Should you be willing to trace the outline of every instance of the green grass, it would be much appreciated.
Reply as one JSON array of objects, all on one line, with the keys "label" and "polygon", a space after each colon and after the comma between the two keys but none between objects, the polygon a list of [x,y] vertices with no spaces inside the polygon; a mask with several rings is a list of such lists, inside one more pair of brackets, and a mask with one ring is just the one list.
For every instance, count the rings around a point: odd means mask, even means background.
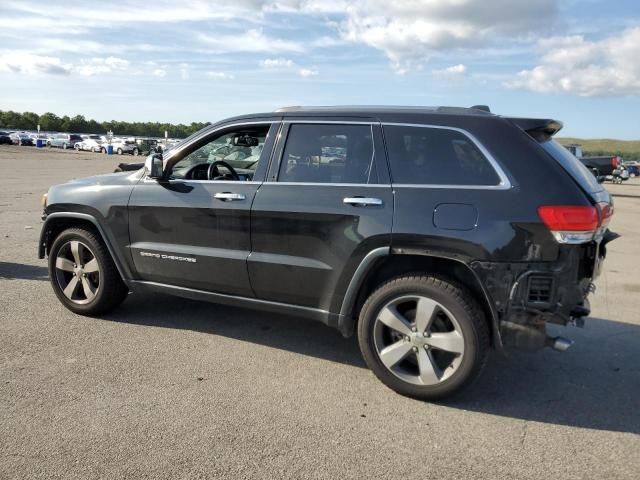
[{"label": "green grass", "polygon": [[564,145],[573,143],[582,145],[582,149],[585,156],[590,155],[618,155],[622,156],[624,160],[635,160],[640,161],[640,140],[629,141],[612,139],[589,139],[567,138],[555,138],[558,142]]}]

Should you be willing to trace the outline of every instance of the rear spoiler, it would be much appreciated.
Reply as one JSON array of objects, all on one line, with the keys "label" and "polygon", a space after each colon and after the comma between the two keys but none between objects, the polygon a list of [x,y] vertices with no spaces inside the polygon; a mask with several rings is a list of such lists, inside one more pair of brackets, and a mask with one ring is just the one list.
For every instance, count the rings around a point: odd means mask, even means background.
[{"label": "rear spoiler", "polygon": [[504,117],[513,123],[536,140],[541,142],[549,139],[563,128],[563,123],[559,121],[551,119],[519,118],[517,117]]}]

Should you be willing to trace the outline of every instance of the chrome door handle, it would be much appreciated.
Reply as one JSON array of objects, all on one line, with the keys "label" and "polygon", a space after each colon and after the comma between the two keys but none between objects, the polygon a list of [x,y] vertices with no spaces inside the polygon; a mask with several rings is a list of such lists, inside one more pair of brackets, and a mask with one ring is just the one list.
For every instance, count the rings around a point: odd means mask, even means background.
[{"label": "chrome door handle", "polygon": [[384,203],[380,198],[364,197],[347,197],[343,199],[343,203],[348,204],[354,206],[380,206]]},{"label": "chrome door handle", "polygon": [[246,199],[245,195],[236,193],[226,192],[222,192],[214,194],[214,198],[225,201],[241,201]]}]

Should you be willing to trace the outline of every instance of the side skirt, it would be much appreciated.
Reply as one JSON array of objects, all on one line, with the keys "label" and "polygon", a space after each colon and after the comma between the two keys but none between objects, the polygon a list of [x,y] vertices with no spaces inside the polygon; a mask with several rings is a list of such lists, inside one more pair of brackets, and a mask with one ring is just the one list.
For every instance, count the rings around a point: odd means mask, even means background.
[{"label": "side skirt", "polygon": [[190,299],[226,305],[248,308],[276,313],[307,318],[313,320],[319,321],[333,328],[337,328],[338,315],[323,310],[310,307],[294,305],[277,302],[218,293],[172,285],[147,281],[132,280],[131,282],[137,287],[135,292],[144,291],[163,293]]}]

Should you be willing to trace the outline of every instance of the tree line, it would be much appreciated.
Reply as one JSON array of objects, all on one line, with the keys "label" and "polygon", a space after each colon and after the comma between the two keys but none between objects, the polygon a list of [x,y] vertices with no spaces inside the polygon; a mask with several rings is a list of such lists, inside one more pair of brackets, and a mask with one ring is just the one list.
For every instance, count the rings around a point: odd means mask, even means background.
[{"label": "tree line", "polygon": [[113,131],[114,135],[126,135],[140,137],[164,137],[166,130],[170,138],[184,138],[210,124],[209,123],[195,122],[188,125],[153,122],[127,122],[114,120],[102,122],[91,119],[87,120],[81,115],[59,117],[55,113],[48,112],[41,115],[31,112],[24,112],[4,111],[0,110],[0,129],[23,130],[36,130],[39,123],[41,131],[98,134],[104,135],[109,130]]}]

